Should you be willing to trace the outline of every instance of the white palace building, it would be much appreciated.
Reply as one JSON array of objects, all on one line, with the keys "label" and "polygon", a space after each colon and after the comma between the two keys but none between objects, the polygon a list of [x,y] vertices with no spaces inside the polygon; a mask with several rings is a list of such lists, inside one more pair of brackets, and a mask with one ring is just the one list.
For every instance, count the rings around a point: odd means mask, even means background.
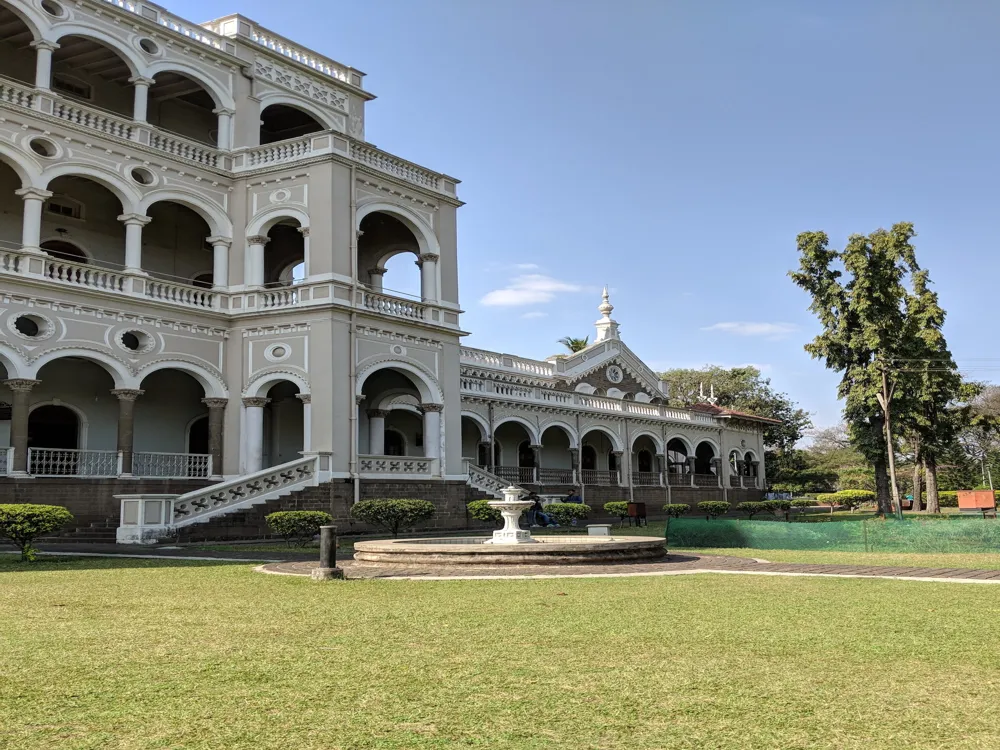
[{"label": "white palace building", "polygon": [[[362,497],[401,496],[432,498],[440,507],[435,526],[466,526],[465,502],[512,483],[554,494],[579,485],[591,505],[629,497],[652,504],[752,497],[763,487],[761,419],[703,404],[684,409],[668,407],[664,383],[621,341],[606,294],[594,344],[576,354],[539,361],[463,347],[458,303],[457,180],[383,151],[365,141],[365,74],[305,48],[236,14],[197,25],[145,0],[0,0],[0,501],[67,505],[77,518],[76,536],[131,541],[260,535],[264,513],[280,508],[325,508],[346,528],[350,505]],[[418,276],[419,296],[390,292],[397,267]]]}]

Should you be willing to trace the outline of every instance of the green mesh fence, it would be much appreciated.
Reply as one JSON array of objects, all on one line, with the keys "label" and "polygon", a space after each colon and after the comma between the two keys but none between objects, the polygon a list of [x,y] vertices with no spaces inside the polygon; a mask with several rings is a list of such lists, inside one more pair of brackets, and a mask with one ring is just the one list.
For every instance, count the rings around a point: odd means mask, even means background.
[{"label": "green mesh fence", "polygon": [[823,523],[788,523],[768,521],[686,518],[670,521],[667,536],[667,547],[715,548],[740,548],[880,552],[884,551],[949,553],[954,552],[1000,552],[1000,522],[993,519],[963,518],[952,521],[933,519],[848,521]]}]

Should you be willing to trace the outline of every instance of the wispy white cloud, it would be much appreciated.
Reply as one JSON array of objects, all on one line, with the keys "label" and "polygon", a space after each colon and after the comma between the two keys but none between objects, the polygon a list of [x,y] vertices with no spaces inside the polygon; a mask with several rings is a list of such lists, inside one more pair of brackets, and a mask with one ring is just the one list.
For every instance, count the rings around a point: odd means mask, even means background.
[{"label": "wispy white cloud", "polygon": [[780,339],[798,331],[799,327],[794,324],[778,322],[747,322],[721,322],[703,328],[700,330],[727,333],[739,336],[750,337],[764,337],[772,339]]},{"label": "wispy white cloud", "polygon": [[534,263],[518,263],[513,266],[516,270],[525,271],[534,271],[539,270],[540,266]]},{"label": "wispy white cloud", "polygon": [[538,319],[547,317],[548,313],[541,311],[530,311],[519,316],[523,319]]},{"label": "wispy white cloud", "polygon": [[558,293],[574,293],[583,291],[585,287],[541,274],[525,274],[513,277],[505,287],[490,291],[480,300],[481,304],[488,306],[526,306],[546,303],[553,301]]}]

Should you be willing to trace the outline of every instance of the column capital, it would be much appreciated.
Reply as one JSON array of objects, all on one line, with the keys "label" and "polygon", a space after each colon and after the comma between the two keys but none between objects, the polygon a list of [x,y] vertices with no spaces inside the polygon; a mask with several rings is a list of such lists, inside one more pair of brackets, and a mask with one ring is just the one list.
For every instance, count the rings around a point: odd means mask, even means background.
[{"label": "column capital", "polygon": [[384,418],[388,416],[389,412],[388,410],[376,409],[368,409],[366,413],[369,419],[376,418]]},{"label": "column capital", "polygon": [[613,450],[615,451],[610,451],[611,455],[613,455],[619,458],[624,455],[624,451],[620,450]]},{"label": "column capital", "polygon": [[298,227],[297,230],[305,239],[310,236],[310,227]]},{"label": "column capital", "polygon": [[112,389],[110,393],[121,401],[129,401],[134,402],[139,397],[143,395],[145,391],[140,389]]},{"label": "column capital", "polygon": [[311,393],[300,393],[295,395],[295,397],[300,400],[304,404],[311,404]]},{"label": "column capital", "polygon": [[134,213],[130,213],[117,216],[117,220],[128,226],[144,226],[150,223],[152,217]]},{"label": "column capital", "polygon": [[29,46],[37,50],[43,50],[54,51],[60,48],[60,44],[47,40],[41,39],[30,42]]},{"label": "column capital", "polygon": [[212,114],[219,115],[231,116],[235,115],[235,110],[227,108],[220,107],[212,110]]},{"label": "column capital", "polygon": [[244,406],[250,408],[255,407],[262,408],[270,403],[271,399],[266,397],[244,397],[242,400]]},{"label": "column capital", "polygon": [[206,241],[213,246],[221,246],[230,247],[233,242],[232,238],[220,236],[212,236],[208,237]]},{"label": "column capital", "polygon": [[425,412],[439,412],[443,411],[444,406],[443,404],[429,403],[420,404],[420,409]]},{"label": "column capital", "polygon": [[33,387],[41,382],[40,380],[22,378],[6,379],[2,382],[12,391],[25,392],[30,391]]},{"label": "column capital", "polygon": [[381,276],[385,274],[387,269],[380,267],[375,267],[367,271],[370,275],[377,276]]},{"label": "column capital", "polygon": [[254,235],[246,238],[248,244],[253,245],[259,245],[264,246],[270,241],[270,237],[266,235]]},{"label": "column capital", "polygon": [[155,79],[142,76],[132,76],[127,81],[135,86],[142,86],[149,87],[155,83]]},{"label": "column capital", "polygon": [[363,395],[356,395],[355,398],[356,403],[359,407],[367,398],[366,395],[361,394]]},{"label": "column capital", "polygon": [[43,201],[47,200],[53,196],[52,192],[41,188],[33,187],[27,187],[16,190],[14,194],[25,200],[38,200]]},{"label": "column capital", "polygon": [[544,447],[540,444],[530,444],[529,447],[533,450],[540,450]]},{"label": "column capital", "polygon": [[221,409],[226,407],[229,403],[229,399],[223,398],[204,398],[200,401],[211,410],[214,409]]},{"label": "column capital", "polygon": [[437,262],[440,257],[438,254],[430,253],[419,254],[419,260],[422,262]]}]

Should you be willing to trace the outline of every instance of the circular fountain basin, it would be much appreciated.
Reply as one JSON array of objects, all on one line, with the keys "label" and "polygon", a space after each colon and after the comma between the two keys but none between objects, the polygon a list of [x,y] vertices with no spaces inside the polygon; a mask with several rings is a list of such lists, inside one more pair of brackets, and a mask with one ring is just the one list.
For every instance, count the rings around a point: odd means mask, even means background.
[{"label": "circular fountain basin", "polygon": [[490,543],[491,537],[458,537],[386,540],[357,542],[354,546],[354,560],[381,564],[456,566],[485,565],[555,565],[641,561],[663,558],[666,554],[664,539],[660,537],[623,536],[619,537],[561,536],[532,536],[535,543],[502,545]]}]

